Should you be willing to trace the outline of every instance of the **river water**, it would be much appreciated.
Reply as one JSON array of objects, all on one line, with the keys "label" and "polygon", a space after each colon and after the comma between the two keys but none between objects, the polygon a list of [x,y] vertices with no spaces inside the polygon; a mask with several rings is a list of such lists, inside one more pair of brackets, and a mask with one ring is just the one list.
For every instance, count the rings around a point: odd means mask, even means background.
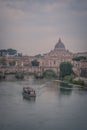
[{"label": "river water", "polygon": [[[57,82],[46,80],[36,80],[32,78],[27,79],[29,80],[23,81],[4,81],[0,82],[0,130],[87,130],[87,91],[83,91],[75,88],[76,87],[69,86],[65,84],[61,84]],[[22,95],[22,90],[23,86],[29,86],[35,89],[37,95],[35,99],[24,99]]]}]

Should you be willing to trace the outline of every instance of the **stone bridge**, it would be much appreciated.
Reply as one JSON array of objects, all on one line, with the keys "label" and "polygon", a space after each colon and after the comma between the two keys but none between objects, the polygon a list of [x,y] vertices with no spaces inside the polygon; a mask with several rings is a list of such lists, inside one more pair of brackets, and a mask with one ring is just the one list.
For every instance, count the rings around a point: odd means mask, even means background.
[{"label": "stone bridge", "polygon": [[46,71],[50,71],[50,70],[54,72],[57,76],[59,75],[59,71],[58,67],[49,67],[43,66],[45,67],[17,67],[19,68],[15,67],[10,67],[0,68],[0,72],[7,73],[7,74],[12,73],[20,72],[29,73],[34,73],[38,74],[39,72],[40,75],[44,75],[42,74]]},{"label": "stone bridge", "polygon": [[43,74],[45,71],[53,71],[58,77],[59,75],[59,71],[58,67],[42,67],[43,72],[42,70]]}]

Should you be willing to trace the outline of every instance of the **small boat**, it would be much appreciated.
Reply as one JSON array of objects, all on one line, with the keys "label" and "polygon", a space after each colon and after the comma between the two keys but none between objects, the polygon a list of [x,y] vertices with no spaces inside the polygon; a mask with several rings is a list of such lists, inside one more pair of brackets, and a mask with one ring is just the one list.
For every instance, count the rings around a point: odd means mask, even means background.
[{"label": "small boat", "polygon": [[35,90],[29,87],[23,87],[23,95],[25,98],[36,97],[36,95]]}]

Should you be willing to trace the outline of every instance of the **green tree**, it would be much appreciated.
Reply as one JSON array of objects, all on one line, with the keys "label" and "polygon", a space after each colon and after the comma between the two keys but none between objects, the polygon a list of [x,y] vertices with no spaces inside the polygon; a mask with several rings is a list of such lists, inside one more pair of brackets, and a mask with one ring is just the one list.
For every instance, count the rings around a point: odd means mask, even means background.
[{"label": "green tree", "polygon": [[31,62],[32,66],[39,66],[39,62],[36,60],[34,60]]},{"label": "green tree", "polygon": [[86,60],[87,58],[87,57],[83,56],[79,56],[77,57],[73,57],[72,61],[73,60],[75,61]]},{"label": "green tree", "polygon": [[22,57],[22,53],[18,53],[18,57]]},{"label": "green tree", "polygon": [[10,48],[8,49],[7,50],[7,51],[9,55],[13,55],[17,54],[17,50],[15,50],[11,48]]},{"label": "green tree", "polygon": [[62,62],[60,65],[60,79],[63,79],[65,76],[73,74],[73,70],[72,69],[73,65],[69,62]]},{"label": "green tree", "polygon": [[43,74],[43,77],[48,78],[56,78],[57,77],[54,71],[50,70],[46,70]]}]

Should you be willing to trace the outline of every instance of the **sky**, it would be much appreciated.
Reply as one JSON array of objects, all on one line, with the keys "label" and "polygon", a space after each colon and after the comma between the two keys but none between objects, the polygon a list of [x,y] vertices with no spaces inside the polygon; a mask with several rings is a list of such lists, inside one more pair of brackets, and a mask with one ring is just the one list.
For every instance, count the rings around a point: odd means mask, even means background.
[{"label": "sky", "polygon": [[0,0],[0,49],[5,49],[12,48],[18,50],[18,52],[22,52],[23,54],[30,55],[43,54],[49,52],[49,51],[54,49],[55,44],[57,43],[60,37],[62,41],[66,47],[66,49],[70,50],[72,52],[82,52],[87,51],[87,0]]}]

